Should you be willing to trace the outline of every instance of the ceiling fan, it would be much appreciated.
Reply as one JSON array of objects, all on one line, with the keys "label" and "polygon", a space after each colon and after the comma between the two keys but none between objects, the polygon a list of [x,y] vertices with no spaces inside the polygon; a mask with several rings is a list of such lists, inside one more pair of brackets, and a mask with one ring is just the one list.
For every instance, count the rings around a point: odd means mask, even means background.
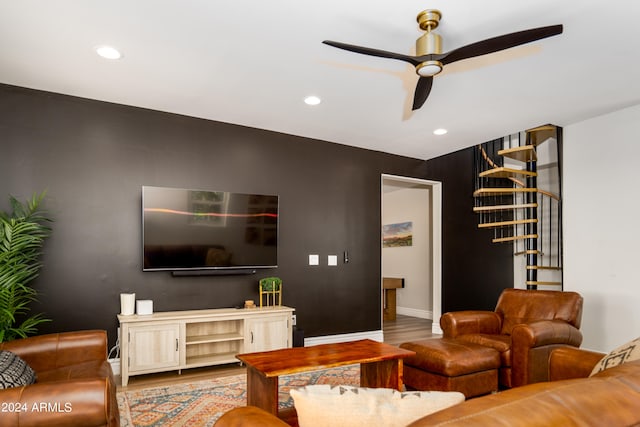
[{"label": "ceiling fan", "polygon": [[416,40],[416,56],[413,56],[326,40],[322,43],[338,48],[362,54],[404,61],[413,65],[419,77],[415,91],[412,110],[417,110],[422,106],[430,94],[434,76],[441,72],[445,65],[458,61],[500,51],[559,34],[563,31],[562,25],[554,25],[526,30],[495,37],[461,47],[442,54],[441,44],[441,36],[432,31],[438,27],[442,15],[440,11],[433,9],[428,9],[419,13],[417,18],[420,28],[427,32]]}]

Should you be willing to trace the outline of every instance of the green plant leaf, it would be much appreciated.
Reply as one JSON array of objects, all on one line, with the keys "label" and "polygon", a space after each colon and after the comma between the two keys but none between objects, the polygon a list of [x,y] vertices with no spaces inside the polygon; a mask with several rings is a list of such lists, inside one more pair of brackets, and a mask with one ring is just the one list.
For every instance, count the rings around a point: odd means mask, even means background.
[{"label": "green plant leaf", "polygon": [[[6,341],[36,333],[38,325],[44,322],[51,321],[41,314],[29,315],[29,306],[37,297],[37,291],[31,287],[31,282],[37,277],[42,266],[40,259],[45,240],[51,233],[50,220],[44,211],[39,208],[46,192],[34,195],[24,203],[9,195],[12,213],[0,212],[0,342]],[[16,324],[17,319],[21,320],[20,325]]]}]

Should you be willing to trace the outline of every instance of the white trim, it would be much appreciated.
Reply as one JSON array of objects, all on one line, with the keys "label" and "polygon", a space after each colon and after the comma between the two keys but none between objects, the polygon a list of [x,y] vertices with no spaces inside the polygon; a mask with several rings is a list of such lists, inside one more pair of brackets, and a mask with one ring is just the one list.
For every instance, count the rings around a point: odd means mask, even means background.
[{"label": "white trim", "polygon": [[317,337],[305,338],[304,343],[305,347],[314,345],[347,342],[365,339],[369,339],[380,342],[383,342],[383,333],[382,329],[377,331],[372,331],[324,336]]},{"label": "white trim", "polygon": [[[385,179],[418,184],[431,187],[431,191],[432,227],[431,231],[432,239],[432,281],[433,285],[432,294],[432,302],[433,306],[431,318],[437,320],[432,323],[432,332],[438,334],[442,334],[439,324],[439,320],[442,314],[442,190],[442,182],[401,176],[386,174],[381,174],[381,193],[382,193]],[[380,244],[380,256],[382,260],[382,244]],[[381,290],[381,299],[385,291]],[[381,323],[383,314],[381,309]],[[382,204],[379,209],[382,213]],[[380,285],[382,290],[382,279]]]},{"label": "white trim", "polygon": [[439,322],[432,322],[432,334],[434,334],[443,335],[443,331],[440,326]]},{"label": "white trim", "polygon": [[402,315],[425,319],[433,320],[433,313],[432,311],[416,309],[404,307],[396,307],[396,313]]}]

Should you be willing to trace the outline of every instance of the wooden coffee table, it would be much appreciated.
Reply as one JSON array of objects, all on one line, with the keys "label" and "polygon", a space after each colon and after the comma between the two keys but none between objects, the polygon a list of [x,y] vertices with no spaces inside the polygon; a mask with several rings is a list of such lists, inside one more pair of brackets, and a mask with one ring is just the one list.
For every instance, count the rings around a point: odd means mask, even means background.
[{"label": "wooden coffee table", "polygon": [[359,341],[292,348],[262,352],[242,354],[235,356],[247,365],[247,404],[259,407],[273,414],[278,416],[278,376],[286,375],[358,363],[360,364],[360,385],[364,387],[393,388],[400,391],[403,387],[403,358],[415,355],[415,352],[399,348],[372,340],[367,339]]}]

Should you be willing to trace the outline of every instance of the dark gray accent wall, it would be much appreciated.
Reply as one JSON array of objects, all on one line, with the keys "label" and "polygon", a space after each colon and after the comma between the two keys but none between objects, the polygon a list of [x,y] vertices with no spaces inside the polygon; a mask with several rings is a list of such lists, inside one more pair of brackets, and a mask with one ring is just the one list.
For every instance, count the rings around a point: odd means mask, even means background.
[{"label": "dark gray accent wall", "polygon": [[[380,330],[380,174],[389,173],[413,176],[423,161],[262,130],[8,86],[0,86],[0,136],[3,148],[0,162],[1,204],[5,209],[7,193],[23,198],[47,188],[46,206],[55,220],[51,239],[47,242],[42,273],[35,285],[42,294],[34,310],[43,310],[54,321],[41,328],[43,332],[93,328],[106,328],[114,341],[120,292],[135,292],[138,299],[153,299],[155,311],[213,308],[240,305],[247,299],[258,300],[257,285],[258,278],[278,274],[284,281],[284,303],[296,308],[299,325],[310,336]],[[279,268],[248,276],[173,277],[167,272],[141,272],[141,185],[150,185],[280,195]],[[328,268],[326,258],[330,253],[340,255],[348,249],[351,262]],[[308,266],[308,254],[320,254],[321,266]]]},{"label": "dark gray accent wall", "polygon": [[494,310],[499,294],[503,289],[513,287],[513,245],[509,243],[496,244],[491,241],[493,234],[492,230],[478,229],[478,217],[473,211],[474,202],[473,197],[474,186],[473,147],[430,160],[425,165],[424,175],[431,179],[443,182],[443,218],[442,227],[443,243],[442,312],[470,309]]},{"label": "dark gray accent wall", "polygon": [[[135,292],[138,299],[153,299],[155,311],[180,310],[237,306],[247,299],[258,299],[257,282],[260,277],[279,275],[284,281],[284,304],[296,307],[299,326],[305,330],[306,337],[380,330],[380,177],[383,173],[440,180],[444,182],[443,269],[445,308],[475,308],[483,299],[496,301],[485,286],[500,287],[511,280],[512,257],[501,259],[503,252],[485,244],[472,219],[470,193],[472,167],[467,162],[467,150],[425,162],[424,161],[257,129],[4,85],[0,85],[0,208],[7,209],[8,193],[23,199],[40,190],[47,190],[46,206],[55,221],[43,260],[45,266],[35,284],[41,299],[32,309],[45,312],[53,321],[41,327],[41,333],[94,328],[107,329],[112,346],[115,339],[121,292]],[[141,186],[148,185],[280,195],[279,267],[250,276],[173,277],[167,272],[141,272]],[[326,255],[337,254],[340,261],[345,250],[349,251],[350,263],[327,267]],[[308,266],[308,254],[320,254],[321,266]],[[479,278],[488,265],[493,274]]]}]

